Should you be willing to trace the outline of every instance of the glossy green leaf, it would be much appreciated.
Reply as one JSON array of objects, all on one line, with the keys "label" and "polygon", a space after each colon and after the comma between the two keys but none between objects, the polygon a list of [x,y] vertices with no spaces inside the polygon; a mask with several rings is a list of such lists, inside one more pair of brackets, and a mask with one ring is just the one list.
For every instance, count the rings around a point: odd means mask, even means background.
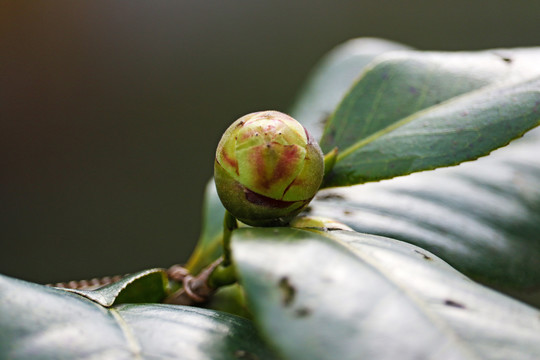
[{"label": "glossy green leaf", "polygon": [[537,310],[473,282],[427,251],[396,240],[346,231],[321,232],[287,228],[247,228],[234,231],[232,246],[238,273],[255,318],[266,338],[288,359],[300,360],[335,359],[393,359],[510,359],[515,360],[540,358],[540,314]]},{"label": "glossy green leaf", "polygon": [[202,305],[206,308],[225,312],[244,317],[248,319],[252,319],[252,316],[246,303],[243,289],[237,282],[235,284],[219,288],[209,301]]},{"label": "glossy green leaf", "polygon": [[0,276],[0,358],[13,360],[24,359],[189,359],[197,360],[235,359],[276,359],[259,338],[251,322],[242,318],[210,310],[179,306],[158,304],[124,304],[107,309],[84,297],[74,293]]},{"label": "glossy green leaf", "polygon": [[537,65],[540,58],[540,49],[517,49],[513,50],[496,50],[473,53],[442,53],[411,51],[394,52],[378,57],[376,61],[370,64],[339,105],[326,126],[320,145],[325,153],[338,146],[339,152],[335,166],[325,181],[324,187],[351,185],[384,179],[419,171],[457,164],[461,162],[478,158],[507,143],[540,123],[540,69]]},{"label": "glossy green leaf", "polygon": [[159,302],[164,299],[168,292],[169,285],[167,275],[165,269],[152,269],[125,276],[121,280],[95,290],[64,289],[64,290],[73,292],[86,297],[106,307],[127,303],[152,303]]},{"label": "glossy green leaf", "polygon": [[222,245],[221,247],[223,226],[225,210],[218,196],[213,179],[208,182],[205,190],[203,206],[203,219],[201,235],[194,251],[187,263],[186,267],[191,273],[196,274],[221,256],[222,252]]},{"label": "glossy green leaf", "polygon": [[373,38],[356,38],[348,41],[329,52],[317,65],[313,71],[291,111],[291,115],[305,126],[316,140],[321,138],[325,121],[329,118],[353,82],[370,62],[378,56],[389,51],[411,49],[404,45],[386,40]]},{"label": "glossy green leaf", "polygon": [[378,183],[372,183],[348,188],[323,190],[310,205],[310,215],[331,217],[348,225],[360,232],[382,235],[405,241],[422,247],[436,254],[465,274],[483,283],[506,292],[540,307],[540,129],[535,129],[520,139],[484,158],[454,167],[419,173]]}]

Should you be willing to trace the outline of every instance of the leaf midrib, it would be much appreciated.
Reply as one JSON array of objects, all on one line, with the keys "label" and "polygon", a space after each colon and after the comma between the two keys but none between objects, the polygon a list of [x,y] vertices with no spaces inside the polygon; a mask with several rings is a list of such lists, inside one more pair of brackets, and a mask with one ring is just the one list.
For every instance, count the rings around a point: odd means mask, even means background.
[{"label": "leaf midrib", "polygon": [[129,326],[117,310],[113,308],[106,309],[112,316],[115,320],[122,332],[125,338],[128,345],[128,348],[132,353],[136,359],[142,359],[142,349],[135,335],[131,330]]},{"label": "leaf midrib", "polygon": [[532,76],[526,76],[521,78],[519,82],[506,81],[493,83],[479,88],[450,98],[438,104],[420,110],[385,127],[377,131],[366,137],[359,140],[342,151],[339,152],[336,161],[336,165],[344,159],[353,154],[359,149],[377,140],[383,136],[401,127],[430,112],[439,110],[450,104],[461,100],[465,98],[475,96],[482,93],[491,91],[511,85],[514,87],[534,79],[536,74]]},{"label": "leaf midrib", "polygon": [[[418,309],[425,314],[426,318],[432,322],[442,333],[448,335],[448,339],[457,344],[470,359],[483,360],[476,352],[469,347],[465,346],[465,343],[456,331],[447,324],[435,311],[431,310],[425,301],[411,291],[401,285],[399,281],[395,279],[382,268],[374,260],[369,258],[369,256],[336,237],[331,237],[331,239],[337,242],[355,255],[364,262],[371,268],[377,272],[385,279],[406,296],[414,304],[416,304]],[[325,235],[329,237],[328,234]]]}]

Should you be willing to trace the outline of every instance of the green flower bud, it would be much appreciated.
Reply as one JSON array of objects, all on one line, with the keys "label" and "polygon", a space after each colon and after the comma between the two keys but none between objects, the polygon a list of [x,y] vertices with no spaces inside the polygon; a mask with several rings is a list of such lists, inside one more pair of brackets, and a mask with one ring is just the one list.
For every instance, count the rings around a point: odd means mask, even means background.
[{"label": "green flower bud", "polygon": [[309,203],[320,187],[324,171],[323,155],[319,146],[302,125],[288,115],[275,111],[266,111],[248,114],[235,121],[225,132],[220,141],[216,153],[214,176],[218,194],[225,208],[240,221],[252,226],[274,226],[285,225]]}]

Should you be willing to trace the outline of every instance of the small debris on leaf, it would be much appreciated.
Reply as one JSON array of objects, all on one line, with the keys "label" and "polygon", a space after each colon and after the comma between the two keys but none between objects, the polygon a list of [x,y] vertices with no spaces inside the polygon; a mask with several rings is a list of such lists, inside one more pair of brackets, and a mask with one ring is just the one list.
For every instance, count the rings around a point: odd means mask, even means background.
[{"label": "small debris on leaf", "polygon": [[296,290],[290,283],[288,277],[282,277],[280,280],[278,285],[282,292],[282,302],[284,306],[289,306],[293,301],[295,296]]},{"label": "small debris on leaf", "polygon": [[414,251],[419,254],[426,260],[434,260],[431,257],[423,253],[422,252],[415,249]]},{"label": "small debris on leaf", "polygon": [[446,299],[444,303],[445,305],[454,307],[464,309],[466,308],[465,305],[464,305],[460,303],[450,299]]}]

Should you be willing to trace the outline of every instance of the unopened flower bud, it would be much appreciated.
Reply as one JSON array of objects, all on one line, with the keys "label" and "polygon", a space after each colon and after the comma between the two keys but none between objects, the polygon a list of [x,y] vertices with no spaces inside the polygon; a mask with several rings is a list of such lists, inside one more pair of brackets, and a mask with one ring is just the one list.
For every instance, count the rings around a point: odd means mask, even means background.
[{"label": "unopened flower bud", "polygon": [[214,170],[215,181],[218,194],[225,208],[240,221],[252,226],[274,226],[285,225],[307,205],[317,192],[321,184],[324,171],[323,157],[320,147],[303,126],[288,115],[275,111],[266,111],[248,114],[234,122],[226,131],[220,141],[217,149]]}]

